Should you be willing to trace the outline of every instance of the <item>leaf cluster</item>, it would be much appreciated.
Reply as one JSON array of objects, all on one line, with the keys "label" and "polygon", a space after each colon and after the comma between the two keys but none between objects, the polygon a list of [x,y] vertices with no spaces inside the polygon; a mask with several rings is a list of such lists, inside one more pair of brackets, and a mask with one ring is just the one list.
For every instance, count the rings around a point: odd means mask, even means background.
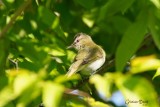
[{"label": "leaf cluster", "polygon": [[[145,106],[150,107],[158,107],[159,103],[158,99],[160,94],[159,88],[160,88],[159,78],[160,72],[160,14],[160,0],[142,0],[138,1],[134,0],[123,0],[119,1],[115,0],[48,0],[0,0],[0,82],[0,107],[28,107],[26,106],[35,107],[39,106],[52,107],[102,107],[119,106],[111,99],[115,92],[120,91],[124,98],[124,103],[120,106],[139,107]],[[103,67],[99,70],[99,74],[95,74],[88,79],[86,79],[78,74],[70,78],[64,76],[68,69],[76,53],[74,50],[66,50],[67,46],[72,43],[75,33],[83,32],[89,34],[95,42],[103,47],[107,55],[107,60]],[[136,101],[134,103],[128,101]]]}]

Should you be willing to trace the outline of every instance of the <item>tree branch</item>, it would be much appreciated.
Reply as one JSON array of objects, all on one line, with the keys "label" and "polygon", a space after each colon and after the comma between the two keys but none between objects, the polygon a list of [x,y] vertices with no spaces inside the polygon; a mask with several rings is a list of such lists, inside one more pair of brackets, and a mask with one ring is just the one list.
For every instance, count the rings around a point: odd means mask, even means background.
[{"label": "tree branch", "polygon": [[0,33],[0,39],[5,36],[5,35],[10,28],[11,28],[14,23],[16,19],[27,7],[31,2],[33,0],[29,0],[25,2],[24,2],[19,9],[15,12],[13,16],[9,22],[2,30]]},{"label": "tree branch", "polygon": [[88,93],[81,91],[77,89],[72,89],[66,88],[64,93],[67,94],[78,96],[85,97],[91,97]]}]

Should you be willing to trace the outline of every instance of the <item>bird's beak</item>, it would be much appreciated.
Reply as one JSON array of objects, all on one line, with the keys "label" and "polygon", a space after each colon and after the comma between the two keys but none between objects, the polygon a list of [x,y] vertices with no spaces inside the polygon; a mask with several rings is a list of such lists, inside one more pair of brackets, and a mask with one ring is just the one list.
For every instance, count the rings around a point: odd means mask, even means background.
[{"label": "bird's beak", "polygon": [[66,48],[69,49],[70,49],[74,47],[74,44],[71,44],[71,45]]}]

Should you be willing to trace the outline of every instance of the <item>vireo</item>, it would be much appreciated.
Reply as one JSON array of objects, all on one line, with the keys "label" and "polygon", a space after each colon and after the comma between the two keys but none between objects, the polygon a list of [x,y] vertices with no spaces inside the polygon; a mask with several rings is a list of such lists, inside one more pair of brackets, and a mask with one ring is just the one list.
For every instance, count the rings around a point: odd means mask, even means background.
[{"label": "vireo", "polygon": [[101,46],[100,46],[95,43],[94,42],[89,35],[88,35],[84,33],[80,33],[76,34],[74,42],[67,48],[75,48],[78,52],[76,56],[75,57],[73,62],[69,68],[69,70],[66,75],[68,77],[69,77],[76,73],[80,71],[81,74],[84,75],[85,75],[89,76],[94,74],[95,72],[96,74],[97,69],[98,69],[104,64],[106,55],[104,50],[103,50]]}]

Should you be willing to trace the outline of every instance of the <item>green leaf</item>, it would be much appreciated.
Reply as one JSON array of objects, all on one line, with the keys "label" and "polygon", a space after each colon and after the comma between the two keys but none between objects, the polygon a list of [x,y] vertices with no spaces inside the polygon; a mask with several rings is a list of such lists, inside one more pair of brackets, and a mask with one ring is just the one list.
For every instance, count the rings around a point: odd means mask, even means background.
[{"label": "green leaf", "polygon": [[152,14],[154,13],[150,12],[148,24],[149,24],[149,29],[151,32],[153,39],[155,43],[159,50],[160,48],[160,35],[159,37],[160,31],[160,22],[159,24],[160,19],[159,21],[157,17],[156,19],[156,16]]},{"label": "green leaf", "polygon": [[[159,107],[157,98],[158,98],[157,94],[154,88],[145,78],[141,77],[125,76],[121,75],[120,77],[120,74],[117,80],[116,78],[116,84],[117,86],[125,97],[125,102],[128,107],[144,107],[142,106],[151,107]],[[136,103],[133,103],[134,102]]]},{"label": "green leaf", "polygon": [[116,17],[112,17],[112,21],[115,28],[119,33],[120,31],[120,34],[123,34],[130,25],[132,24],[131,21],[129,21],[126,17],[118,16],[114,16]]},{"label": "green leaf", "polygon": [[6,86],[8,82],[8,80],[7,76],[1,75],[0,78],[0,82],[1,80],[0,85],[0,90]]},{"label": "green leaf", "polygon": [[61,85],[53,83],[54,82],[47,81],[49,82],[46,82],[43,88],[43,93],[42,98],[43,96],[42,100],[43,98],[43,102],[45,106],[46,107],[58,107],[59,104],[62,96],[63,94],[64,89]]},{"label": "green leaf", "polygon": [[59,23],[59,20],[57,16],[49,10],[46,8],[42,6],[39,6],[39,9],[38,9],[40,20],[45,24],[52,27],[53,29],[57,27]]},{"label": "green leaf", "polygon": [[75,0],[75,1],[87,9],[90,9],[94,6],[95,0],[86,0],[88,1],[84,0]]},{"label": "green leaf", "polygon": [[[58,37],[60,38],[61,42],[64,44],[61,44],[61,45],[63,45],[63,46],[66,45],[67,41],[66,41],[66,38],[63,29],[60,26],[57,26],[57,28],[55,29],[55,32],[57,33],[57,36],[58,36],[57,39],[58,40]],[[59,44],[60,45],[60,44]],[[66,48],[66,47],[65,48]]]},{"label": "green leaf", "polygon": [[152,79],[154,79],[159,76],[160,76],[160,67],[159,67],[156,72]]},{"label": "green leaf", "polygon": [[36,66],[42,66],[43,64],[41,63],[44,63],[47,59],[48,57],[46,52],[44,52],[41,48],[43,47],[39,48],[37,45],[39,44],[34,43],[29,40],[23,40],[19,41],[21,40],[17,40],[17,45],[19,46],[19,50],[21,54],[22,55],[28,60],[30,61],[28,62],[32,62],[36,64],[38,65]]},{"label": "green leaf", "polygon": [[101,9],[99,15],[99,20],[98,18],[99,21],[105,19],[106,16],[110,16],[115,14],[116,13],[121,11],[123,13],[130,7],[135,0],[123,0],[119,1],[115,0],[110,0],[107,2],[106,3]]},{"label": "green leaf", "polygon": [[125,66],[127,61],[132,57],[135,52],[136,52],[144,38],[146,31],[147,27],[146,22],[147,24],[146,12],[144,11],[142,11],[139,16],[139,20],[132,24],[126,31],[120,43],[116,52],[116,67],[117,71],[122,71],[124,67]]}]

